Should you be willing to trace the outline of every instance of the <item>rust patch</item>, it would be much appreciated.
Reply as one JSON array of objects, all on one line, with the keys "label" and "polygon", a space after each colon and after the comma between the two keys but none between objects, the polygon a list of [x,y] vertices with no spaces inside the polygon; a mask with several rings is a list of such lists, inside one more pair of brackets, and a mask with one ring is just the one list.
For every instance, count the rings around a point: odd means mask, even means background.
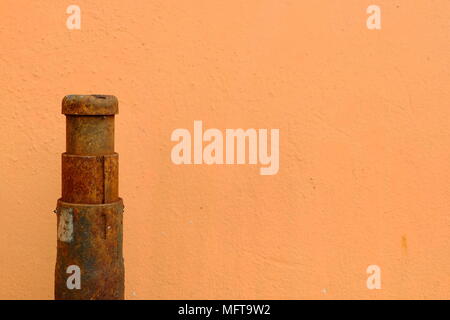
[{"label": "rust patch", "polygon": [[66,115],[113,115],[118,113],[118,101],[115,96],[107,95],[69,95],[65,96],[62,102],[62,113]]},{"label": "rust patch", "polygon": [[407,253],[408,249],[407,239],[406,235],[402,235],[401,239],[401,243],[402,251],[405,253]]},{"label": "rust patch", "polygon": [[118,159],[119,157],[117,153],[109,155],[105,155],[103,158],[103,171],[104,193],[104,203],[113,202],[118,200],[118,169],[119,171],[118,164]]},{"label": "rust patch", "polygon": [[100,156],[86,156],[72,155],[65,153],[62,156],[62,200],[67,202],[91,204],[97,204],[113,202],[118,200],[118,154],[116,153],[110,155]]},{"label": "rust patch", "polygon": [[[55,298],[65,300],[98,299],[107,300],[124,298],[124,265],[122,253],[123,231],[122,225],[123,207],[122,199],[114,203],[95,205],[87,205],[68,203],[58,200],[58,224],[65,220],[64,213],[73,210],[73,229],[71,241],[64,241],[58,237],[57,248],[57,260],[55,272]],[[67,268],[72,265],[77,265],[81,271],[81,290],[75,290],[67,288]]]},{"label": "rust patch", "polygon": [[68,154],[79,155],[102,155],[114,153],[114,116],[66,116],[66,151]]}]

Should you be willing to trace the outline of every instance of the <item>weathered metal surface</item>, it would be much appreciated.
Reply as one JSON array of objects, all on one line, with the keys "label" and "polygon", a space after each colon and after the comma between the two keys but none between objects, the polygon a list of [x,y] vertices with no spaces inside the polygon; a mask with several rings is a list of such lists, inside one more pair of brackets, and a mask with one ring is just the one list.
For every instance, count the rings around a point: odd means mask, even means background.
[{"label": "weathered metal surface", "polygon": [[[112,96],[89,95],[79,96],[71,95],[63,98],[62,109],[66,117],[66,152],[62,154],[62,196],[57,205],[57,260],[55,272],[55,299],[124,299],[124,266],[122,252],[122,224],[123,204],[118,195],[118,154],[114,152],[114,116],[118,111],[117,99]],[[68,285],[72,270],[79,270],[80,283],[74,286]]]},{"label": "weathered metal surface", "polygon": [[[94,205],[79,205],[58,201],[57,215],[58,219],[58,231],[57,260],[55,274],[55,299],[124,299],[124,268],[122,252],[122,216],[123,208],[122,199],[114,203]],[[73,264],[80,267],[81,289],[68,289],[67,284],[68,275],[67,268]]]},{"label": "weathered metal surface", "polygon": [[115,96],[105,95],[69,95],[64,97],[62,104],[62,113],[66,115],[113,115],[118,113],[118,101]]},{"label": "weathered metal surface", "polygon": [[90,204],[97,204],[113,202],[118,200],[118,153],[101,156],[82,156],[63,153],[62,158],[62,200],[66,202]]},{"label": "weathered metal surface", "polygon": [[109,154],[114,152],[114,116],[80,116],[66,115],[66,139],[67,153],[75,155],[100,155]]}]

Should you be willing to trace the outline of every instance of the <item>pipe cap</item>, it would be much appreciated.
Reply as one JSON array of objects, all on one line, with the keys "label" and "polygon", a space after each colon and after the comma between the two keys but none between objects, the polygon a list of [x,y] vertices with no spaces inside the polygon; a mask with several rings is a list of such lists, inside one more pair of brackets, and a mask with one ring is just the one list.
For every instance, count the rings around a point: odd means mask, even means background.
[{"label": "pipe cap", "polygon": [[62,104],[62,113],[66,115],[92,115],[96,116],[105,115],[113,115],[118,113],[118,100],[115,96],[109,95],[68,95],[63,98]]}]

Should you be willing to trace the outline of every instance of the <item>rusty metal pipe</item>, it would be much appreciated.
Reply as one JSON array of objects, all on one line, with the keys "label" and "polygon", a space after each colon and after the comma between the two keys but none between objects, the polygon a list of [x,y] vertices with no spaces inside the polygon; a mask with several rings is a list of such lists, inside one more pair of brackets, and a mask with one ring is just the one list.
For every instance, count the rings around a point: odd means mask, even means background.
[{"label": "rusty metal pipe", "polygon": [[[69,95],[62,100],[62,113],[66,115],[66,152],[62,154],[62,196],[57,203],[57,259],[55,271],[55,299],[61,300],[124,299],[124,267],[122,249],[122,225],[123,203],[118,194],[118,155],[114,150],[114,117],[118,112],[118,102],[116,97],[101,95]],[[79,282],[76,286],[70,283],[77,275],[75,270],[79,270]]]}]

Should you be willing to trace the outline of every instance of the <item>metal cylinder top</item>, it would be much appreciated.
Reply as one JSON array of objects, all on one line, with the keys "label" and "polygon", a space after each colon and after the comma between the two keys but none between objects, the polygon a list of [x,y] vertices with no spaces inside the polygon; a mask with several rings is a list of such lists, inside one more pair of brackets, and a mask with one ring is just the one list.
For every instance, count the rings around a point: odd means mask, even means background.
[{"label": "metal cylinder top", "polygon": [[63,98],[62,105],[62,113],[66,115],[92,116],[113,115],[118,113],[118,100],[115,96],[109,95],[68,95]]}]

